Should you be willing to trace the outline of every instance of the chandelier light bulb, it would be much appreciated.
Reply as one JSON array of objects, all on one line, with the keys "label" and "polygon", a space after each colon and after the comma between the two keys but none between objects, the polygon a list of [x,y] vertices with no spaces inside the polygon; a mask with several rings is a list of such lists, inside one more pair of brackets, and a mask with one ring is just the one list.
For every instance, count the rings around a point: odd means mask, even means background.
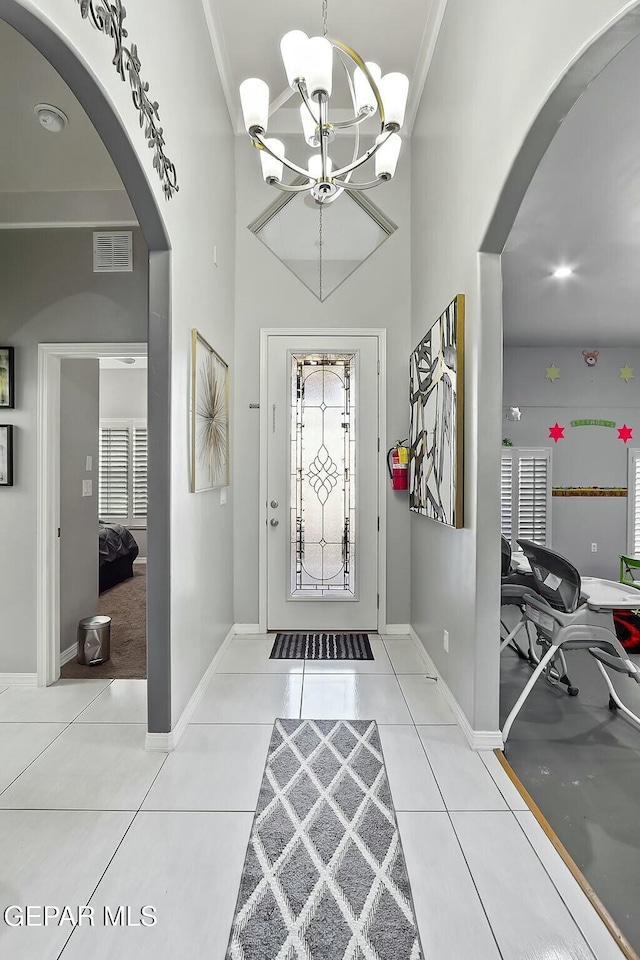
[{"label": "chandelier light bulb", "polygon": [[[355,91],[357,115],[375,113],[377,109],[377,102],[371,86],[368,79],[360,67],[356,67],[353,78]],[[372,76],[375,83],[379,84],[382,74],[381,68],[375,62],[366,62],[366,66]]]},{"label": "chandelier light bulb", "polygon": [[408,77],[400,73],[390,73],[383,76],[378,84],[384,107],[385,115],[385,130],[399,131],[403,124],[408,95],[409,83]]},{"label": "chandelier light bulb", "polygon": [[327,39],[322,37],[313,37],[308,40],[305,52],[306,59],[305,78],[309,96],[314,99],[319,98],[323,100],[329,99],[332,92],[333,60],[333,47]]},{"label": "chandelier light bulb", "polygon": [[[283,177],[283,162],[275,158],[266,150],[260,150],[260,156],[263,178],[268,183],[281,182]],[[279,139],[270,138],[263,141],[272,151],[280,156],[284,156],[285,151],[283,143]]]},{"label": "chandelier light bulb", "polygon": [[309,39],[305,33],[299,30],[293,30],[284,35],[280,44],[280,48],[288,83],[291,88],[295,90],[299,81],[305,80],[305,70],[307,59],[307,47]]},{"label": "chandelier light bulb", "polygon": [[[310,178],[316,181],[322,180],[322,161],[321,154],[315,154],[310,157],[308,169]],[[333,166],[331,159],[327,157],[326,173],[327,177],[330,177],[332,172]]]},{"label": "chandelier light bulb", "polygon": [[391,179],[395,173],[402,143],[401,137],[396,133],[389,135],[385,140],[385,135],[378,137],[376,141],[386,140],[381,145],[375,155],[375,176],[384,179]]},{"label": "chandelier light bulb", "polygon": [[306,143],[313,148],[320,146],[320,140],[318,134],[318,122],[311,113],[305,103],[301,103],[300,110],[301,122]]},{"label": "chandelier light bulb", "polygon": [[267,128],[269,111],[269,86],[263,81],[256,78],[251,78],[244,81],[240,86],[240,93],[243,116],[246,130],[251,136],[256,132],[264,134]]}]

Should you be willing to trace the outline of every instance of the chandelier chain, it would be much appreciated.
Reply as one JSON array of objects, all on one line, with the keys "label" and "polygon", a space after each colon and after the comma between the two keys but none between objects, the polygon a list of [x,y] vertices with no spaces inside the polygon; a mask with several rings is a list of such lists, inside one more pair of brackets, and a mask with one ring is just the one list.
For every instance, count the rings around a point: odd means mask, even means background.
[{"label": "chandelier chain", "polygon": [[319,298],[322,302],[323,286],[323,208],[321,204],[319,207]]},{"label": "chandelier chain", "polygon": [[328,33],[327,19],[328,9],[328,0],[322,0],[322,9],[323,29],[323,33],[324,37],[327,37]]}]

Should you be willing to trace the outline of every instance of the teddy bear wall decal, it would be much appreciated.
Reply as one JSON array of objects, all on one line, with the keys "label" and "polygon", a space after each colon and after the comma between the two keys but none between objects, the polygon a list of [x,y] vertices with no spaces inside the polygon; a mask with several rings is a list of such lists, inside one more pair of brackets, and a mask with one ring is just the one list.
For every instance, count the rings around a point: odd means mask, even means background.
[{"label": "teddy bear wall decal", "polygon": [[590,367],[595,366],[598,360],[599,354],[598,350],[589,351],[583,350],[582,352],[585,363]]}]

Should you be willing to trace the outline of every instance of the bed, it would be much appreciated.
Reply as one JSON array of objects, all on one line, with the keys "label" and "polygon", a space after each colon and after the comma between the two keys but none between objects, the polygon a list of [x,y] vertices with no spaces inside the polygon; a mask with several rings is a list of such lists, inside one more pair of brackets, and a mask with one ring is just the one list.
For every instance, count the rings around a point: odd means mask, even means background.
[{"label": "bed", "polygon": [[114,523],[100,523],[99,528],[99,589],[100,593],[133,576],[133,564],[139,552],[138,544],[129,530],[120,524]]}]

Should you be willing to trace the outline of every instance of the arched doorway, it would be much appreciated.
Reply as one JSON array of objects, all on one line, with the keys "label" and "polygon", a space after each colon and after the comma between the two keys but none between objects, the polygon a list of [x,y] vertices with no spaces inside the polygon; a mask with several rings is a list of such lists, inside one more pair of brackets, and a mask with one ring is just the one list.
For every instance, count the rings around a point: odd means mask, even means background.
[{"label": "arched doorway", "polygon": [[[149,251],[149,310],[148,333],[149,368],[149,512],[150,516],[148,582],[148,731],[164,734],[171,729],[169,553],[170,454],[169,445],[170,399],[170,242],[157,202],[138,157],[116,111],[82,57],[50,24],[16,0],[0,0],[0,17],[17,31],[45,57],[68,85],[98,132],[117,169],[135,212]],[[48,614],[48,581],[46,567],[47,544],[57,534],[43,525],[45,493],[41,491],[39,515],[39,559],[38,582],[39,634],[43,634]]]}]

